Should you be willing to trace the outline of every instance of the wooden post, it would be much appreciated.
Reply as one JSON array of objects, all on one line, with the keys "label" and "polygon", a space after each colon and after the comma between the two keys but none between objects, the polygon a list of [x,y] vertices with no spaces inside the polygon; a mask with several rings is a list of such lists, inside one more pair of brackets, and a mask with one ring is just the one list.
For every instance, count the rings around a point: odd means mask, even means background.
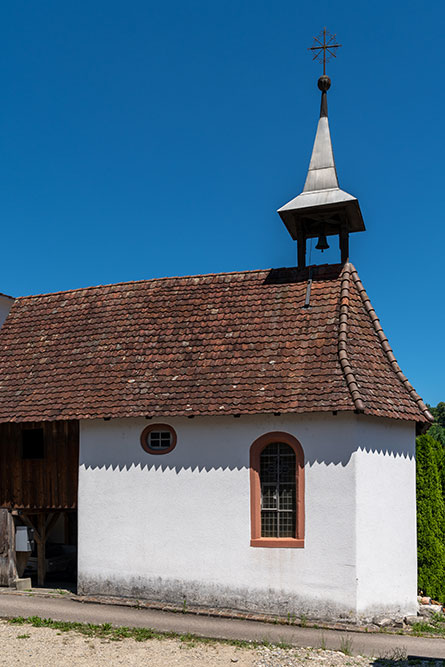
[{"label": "wooden post", "polygon": [[306,238],[304,232],[300,231],[297,238],[297,242],[298,264],[298,269],[300,270],[305,268],[306,264]]},{"label": "wooden post", "polygon": [[339,236],[339,243],[341,255],[341,263],[343,264],[347,262],[349,257],[349,234],[344,226],[342,226]]},{"label": "wooden post", "polygon": [[15,527],[13,518],[10,512],[6,509],[0,509],[0,586],[12,586],[14,582],[18,577],[17,571],[15,545]]},{"label": "wooden post", "polygon": [[54,527],[60,515],[59,511],[47,515],[45,511],[42,511],[36,514],[36,519],[32,520],[29,514],[23,513],[21,516],[22,521],[34,531],[34,537],[37,547],[37,582],[39,586],[43,586],[46,576],[46,564],[45,553],[46,541],[48,536]]},{"label": "wooden post", "polygon": [[43,586],[44,584],[46,573],[45,548],[46,544],[46,514],[42,511],[35,515],[36,517],[33,522],[30,515],[25,513],[21,514],[22,521],[34,531],[34,537],[37,547],[37,582],[38,586]]},{"label": "wooden post", "polygon": [[40,512],[37,519],[38,529],[37,550],[37,580],[38,586],[43,586],[45,581],[46,573],[45,547],[46,545],[46,517],[44,512]]}]

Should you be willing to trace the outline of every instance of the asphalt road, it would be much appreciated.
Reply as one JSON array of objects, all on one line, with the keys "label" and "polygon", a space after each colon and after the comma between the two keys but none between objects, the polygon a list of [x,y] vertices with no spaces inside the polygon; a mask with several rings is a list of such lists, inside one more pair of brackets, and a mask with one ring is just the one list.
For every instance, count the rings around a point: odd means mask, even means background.
[{"label": "asphalt road", "polygon": [[276,625],[251,621],[227,619],[120,606],[80,602],[75,600],[64,598],[50,598],[2,593],[0,597],[0,617],[5,618],[16,616],[28,617],[35,615],[56,620],[71,621],[96,624],[111,623],[116,626],[148,627],[161,631],[173,631],[179,633],[190,633],[200,636],[223,639],[266,640],[273,643],[284,642],[298,646],[320,647],[322,644],[327,648],[338,650],[346,638],[354,655],[394,658],[397,652],[404,651],[407,655],[425,658],[445,658],[445,639],[436,639],[378,633],[360,633]]}]

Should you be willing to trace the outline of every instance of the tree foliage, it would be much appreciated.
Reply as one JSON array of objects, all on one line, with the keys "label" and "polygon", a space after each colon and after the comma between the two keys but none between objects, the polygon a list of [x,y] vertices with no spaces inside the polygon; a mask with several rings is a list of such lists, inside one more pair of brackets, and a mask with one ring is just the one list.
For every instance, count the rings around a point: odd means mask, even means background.
[{"label": "tree foliage", "polygon": [[428,434],[440,442],[445,447],[445,402],[441,402],[435,407],[431,407],[429,408],[435,419],[428,432]]},{"label": "tree foliage", "polygon": [[418,586],[425,594],[445,602],[445,507],[443,483],[445,468],[445,455],[443,445],[429,434],[418,437],[416,442],[417,456],[417,522],[418,544]]}]

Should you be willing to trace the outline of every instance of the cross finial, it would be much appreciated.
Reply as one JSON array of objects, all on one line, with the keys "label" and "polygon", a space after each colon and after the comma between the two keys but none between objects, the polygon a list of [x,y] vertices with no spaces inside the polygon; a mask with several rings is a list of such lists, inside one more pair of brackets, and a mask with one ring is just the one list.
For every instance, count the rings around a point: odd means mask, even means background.
[{"label": "cross finial", "polygon": [[323,63],[323,75],[326,75],[326,64],[332,57],[336,57],[335,50],[343,45],[336,43],[336,35],[328,32],[326,28],[323,28],[319,35],[313,38],[314,40],[313,46],[307,49],[314,53],[313,60],[317,60],[317,62]]}]

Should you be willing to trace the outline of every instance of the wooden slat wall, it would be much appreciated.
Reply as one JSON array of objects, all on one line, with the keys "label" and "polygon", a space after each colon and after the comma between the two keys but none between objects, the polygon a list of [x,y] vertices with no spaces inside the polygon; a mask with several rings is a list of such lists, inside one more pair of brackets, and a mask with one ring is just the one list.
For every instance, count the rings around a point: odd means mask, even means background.
[{"label": "wooden slat wall", "polygon": [[[77,503],[79,445],[79,421],[57,421],[49,422],[20,424],[16,423],[0,424],[0,507],[12,509],[76,509]],[[45,458],[41,460],[22,460],[22,438],[21,433],[23,428],[44,428]]]}]

